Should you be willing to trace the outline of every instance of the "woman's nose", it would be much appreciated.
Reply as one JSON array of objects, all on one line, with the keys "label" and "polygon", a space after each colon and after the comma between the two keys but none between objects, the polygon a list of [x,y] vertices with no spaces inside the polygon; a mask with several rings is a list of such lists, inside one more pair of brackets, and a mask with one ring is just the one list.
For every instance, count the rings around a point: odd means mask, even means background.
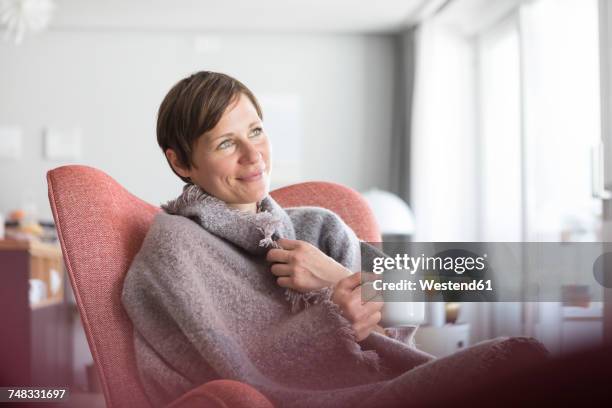
[{"label": "woman's nose", "polygon": [[241,157],[241,162],[246,163],[254,163],[260,161],[261,153],[254,144],[249,141],[244,143],[242,148],[243,150]]}]

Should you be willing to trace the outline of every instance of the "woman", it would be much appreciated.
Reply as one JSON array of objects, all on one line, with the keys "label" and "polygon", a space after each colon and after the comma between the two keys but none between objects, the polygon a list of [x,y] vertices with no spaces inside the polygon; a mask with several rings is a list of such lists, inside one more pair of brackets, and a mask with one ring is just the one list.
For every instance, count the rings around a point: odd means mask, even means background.
[{"label": "woman", "polygon": [[[162,104],[159,115],[158,141],[173,171],[195,190],[200,189],[224,202],[227,207],[256,214],[262,201],[268,194],[270,184],[271,160],[269,139],[263,128],[263,115],[255,96],[240,82],[221,74],[200,73],[177,85]],[[277,242],[281,248],[268,251],[265,259],[272,264],[270,269],[280,287],[292,289],[299,292],[309,292],[334,285],[344,278],[350,276],[352,272],[314,246],[305,241],[280,238]],[[358,341],[367,337],[381,319],[382,302],[360,305],[360,290],[349,291],[339,289],[358,285],[358,276],[354,276],[352,280],[348,279],[336,290],[334,300],[350,318]],[[202,104],[201,113],[210,116],[202,118],[202,124],[195,122],[195,129],[176,128],[176,109],[196,107]],[[199,94],[194,93],[182,99],[177,98],[177,91],[197,82],[202,87]],[[320,216],[334,218],[335,228],[344,230],[343,234],[352,233],[338,218],[323,211]],[[213,97],[207,98],[207,93],[219,92]],[[336,234],[328,234],[328,239],[335,238]],[[176,107],[184,103],[188,105]]]},{"label": "woman", "polygon": [[[163,100],[158,114],[157,139],[171,168],[186,184],[182,195],[165,205],[154,222],[125,279],[122,301],[134,325],[136,359],[144,388],[153,405],[162,406],[196,386],[218,378],[235,379],[252,385],[278,406],[374,406],[430,398],[436,387],[429,379],[440,374],[440,365],[430,362],[433,357],[382,335],[380,326],[382,302],[362,302],[359,240],[335,213],[320,208],[306,207],[283,209],[268,195],[271,169],[270,143],[263,126],[263,115],[255,96],[240,82],[222,73],[200,72],[178,82]],[[473,357],[459,354],[450,364],[461,367],[461,374],[474,378],[483,373],[482,367],[497,358],[497,351],[520,347],[532,350],[530,357],[542,354],[537,343],[524,339],[509,339],[487,344],[474,353],[481,356],[478,364],[469,364]],[[459,385],[466,381],[453,374],[445,383]]]}]

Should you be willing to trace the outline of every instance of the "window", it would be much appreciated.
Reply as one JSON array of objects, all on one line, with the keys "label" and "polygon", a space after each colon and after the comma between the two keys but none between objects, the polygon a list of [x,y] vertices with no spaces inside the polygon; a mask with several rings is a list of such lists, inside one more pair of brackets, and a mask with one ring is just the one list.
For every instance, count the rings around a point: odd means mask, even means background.
[{"label": "window", "polygon": [[[600,241],[601,202],[591,196],[591,150],[601,139],[600,123],[598,5],[597,0],[540,0],[523,5],[502,21],[476,37],[480,167],[479,175],[481,214],[481,239],[485,241]],[[592,320],[589,327],[577,328],[563,318],[568,310],[558,302],[542,303],[509,303],[492,305],[493,335],[513,335],[524,333],[537,336],[554,352],[567,352],[576,346],[601,341],[601,321]],[[601,317],[601,302],[592,302],[593,317]],[[571,281],[559,282],[559,285],[577,283],[570,276]]]},{"label": "window", "polygon": [[479,121],[480,194],[482,207],[480,229],[481,239],[488,242],[503,241],[522,241],[521,145],[521,87],[518,25],[514,14],[501,24],[481,35],[477,40]]}]

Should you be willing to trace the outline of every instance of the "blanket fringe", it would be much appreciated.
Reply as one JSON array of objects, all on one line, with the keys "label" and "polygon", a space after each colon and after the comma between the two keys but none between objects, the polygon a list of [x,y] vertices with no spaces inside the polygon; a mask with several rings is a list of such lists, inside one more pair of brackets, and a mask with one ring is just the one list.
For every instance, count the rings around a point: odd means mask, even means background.
[{"label": "blanket fringe", "polygon": [[351,354],[355,356],[359,362],[363,364],[377,372],[387,373],[387,368],[382,365],[380,357],[375,350],[362,350],[361,346],[357,343],[355,333],[351,326],[349,321],[343,316],[340,307],[335,303],[329,299],[325,299],[322,303],[326,306],[329,316],[340,324],[340,328],[336,331]]},{"label": "blanket fringe", "polygon": [[161,208],[170,214],[178,214],[182,208],[184,208],[193,203],[203,200],[208,197],[208,194],[202,190],[196,185],[192,184],[186,184],[183,188],[183,192],[178,198],[169,201],[165,204],[161,205]]},{"label": "blanket fringe", "polygon": [[272,247],[276,248],[278,246],[275,246],[275,241],[270,237],[272,236],[266,236],[266,237],[260,240],[259,243],[259,247],[263,247],[265,248]]},{"label": "blanket fringe", "polygon": [[286,298],[290,304],[291,312],[295,313],[300,310],[303,303],[305,309],[310,306],[321,303],[327,312],[329,317],[339,325],[337,332],[343,343],[350,353],[355,356],[359,363],[364,364],[377,372],[386,373],[388,370],[382,365],[380,357],[375,350],[362,350],[360,345],[357,343],[355,333],[351,326],[349,321],[342,315],[341,308],[331,300],[332,291],[330,287],[319,290],[306,293],[301,293],[291,289],[287,288],[285,294]]},{"label": "blanket fringe", "polygon": [[331,296],[331,292],[329,288],[324,288],[320,290],[306,293],[301,293],[289,288],[287,288],[285,292],[285,297],[288,302],[290,306],[291,313],[296,313],[302,309],[302,304],[304,309],[316,304],[320,303],[324,299],[329,299]]}]

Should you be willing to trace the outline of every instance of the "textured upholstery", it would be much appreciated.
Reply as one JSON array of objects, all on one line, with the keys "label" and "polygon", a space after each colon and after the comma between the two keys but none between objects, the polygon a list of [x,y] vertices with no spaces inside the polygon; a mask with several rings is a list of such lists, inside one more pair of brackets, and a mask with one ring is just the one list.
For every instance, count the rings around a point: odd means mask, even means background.
[{"label": "textured upholstery", "polygon": [[336,183],[324,182],[304,182],[275,190],[270,195],[283,207],[306,206],[317,206],[326,208],[331,210],[340,216],[346,224],[350,226],[362,241],[371,242],[381,242],[381,236],[372,211],[364,198],[356,191]]},{"label": "textured upholstery", "polygon": [[168,408],[239,408],[274,408],[268,399],[252,387],[245,387],[245,384],[236,381],[228,380],[215,380],[202,385],[190,391],[169,405]]},{"label": "textured upholstery", "polygon": [[[149,407],[148,402],[138,380],[133,348],[131,323],[121,304],[120,298],[123,280],[133,258],[138,250],[155,215],[160,209],[135,197],[104,172],[87,166],[70,165],[57,168],[48,172],[47,177],[50,203],[56,224],[67,270],[74,292],[86,335],[99,375],[108,407]],[[377,241],[381,238],[372,214],[366,202],[357,192],[337,184],[321,182],[310,182],[286,187],[272,192],[272,196],[283,206],[315,205],[328,208],[339,214],[362,240]],[[223,386],[216,383],[205,390],[209,398],[216,398],[218,403]],[[257,391],[241,383],[245,396]],[[228,396],[234,395],[238,386],[234,382],[228,390]]]},{"label": "textured upholstery", "polygon": [[131,322],[121,305],[120,297],[124,275],[141,244],[154,216],[159,209],[139,199],[131,194],[105,173],[85,166],[65,166],[50,171],[47,175],[49,198],[56,224],[67,271],[72,285],[85,332],[99,374],[108,407],[145,407],[149,405],[137,377],[132,338]]}]

